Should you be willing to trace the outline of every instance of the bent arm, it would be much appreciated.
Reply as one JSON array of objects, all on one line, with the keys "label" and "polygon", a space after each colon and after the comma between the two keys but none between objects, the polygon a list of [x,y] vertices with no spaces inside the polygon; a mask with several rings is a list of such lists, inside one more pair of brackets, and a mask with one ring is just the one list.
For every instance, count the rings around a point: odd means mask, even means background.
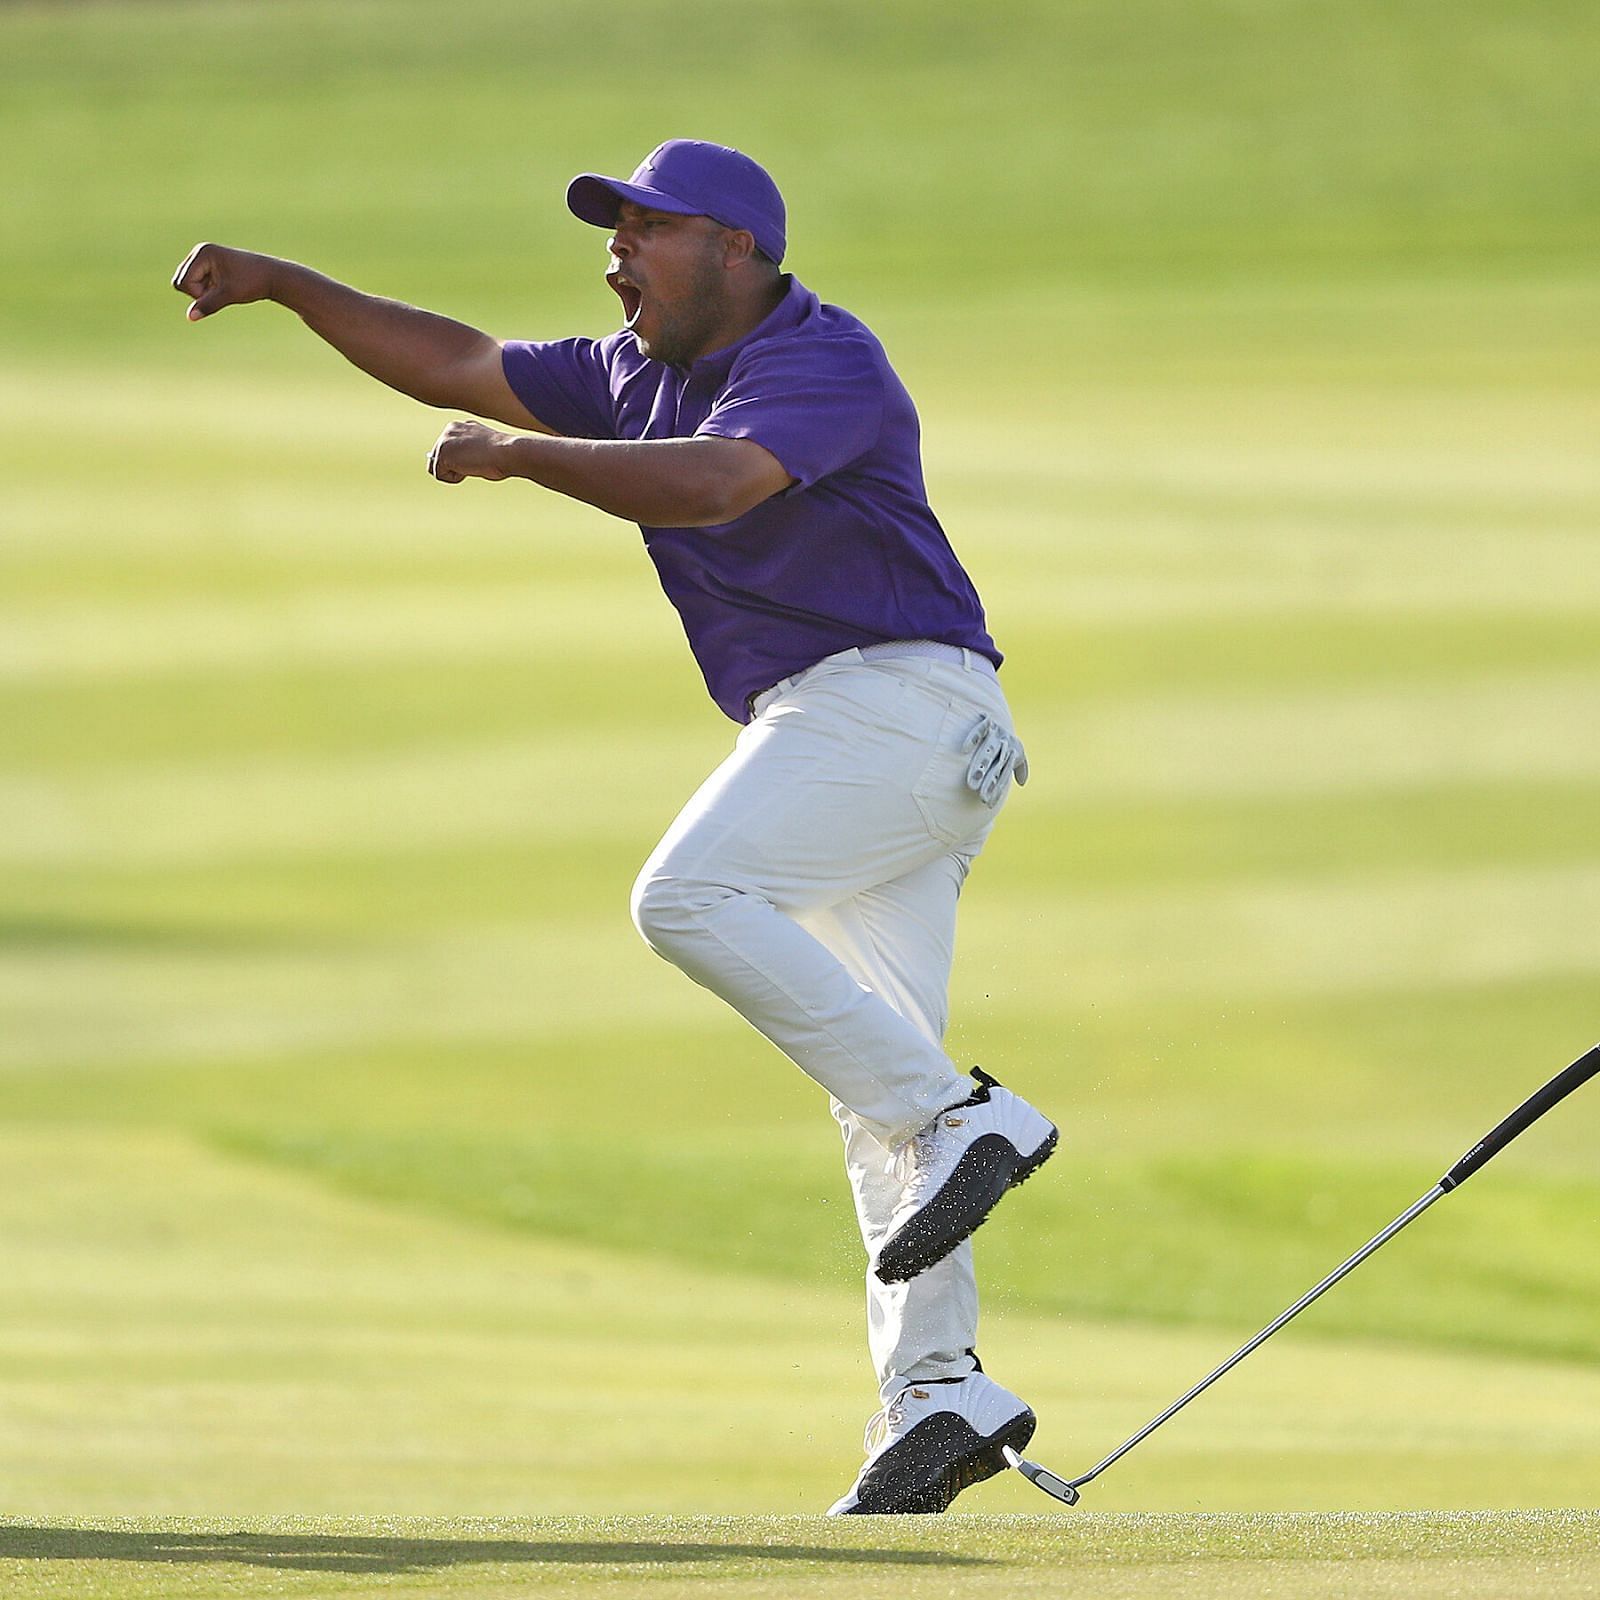
[{"label": "bent arm", "polygon": [[474,423],[456,422],[445,429],[429,457],[429,470],[442,482],[457,483],[470,476],[494,480],[520,476],[624,519],[654,527],[702,527],[729,523],[796,481],[765,447],[750,440],[706,436],[646,441],[510,436]]},{"label": "bent arm", "polygon": [[228,305],[270,299],[297,313],[309,328],[353,364],[390,387],[430,405],[468,411],[521,428],[547,433],[552,431],[522,405],[503,374],[501,341],[466,324],[393,300],[370,295],[295,262],[205,243],[196,248],[174,276],[174,288],[191,296],[190,320],[199,320]]}]

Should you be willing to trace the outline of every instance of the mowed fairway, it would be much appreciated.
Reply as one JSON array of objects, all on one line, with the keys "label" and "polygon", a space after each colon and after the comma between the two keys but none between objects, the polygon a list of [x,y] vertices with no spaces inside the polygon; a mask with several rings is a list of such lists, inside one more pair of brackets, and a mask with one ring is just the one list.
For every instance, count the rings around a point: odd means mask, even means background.
[{"label": "mowed fairway", "polygon": [[1599,1580],[1600,1496],[1600,1089],[1587,1088],[1062,1513],[1009,1473],[939,1521],[842,1527],[816,1518],[850,1481],[873,1396],[860,1324],[860,1259],[831,1123],[815,1088],[638,941],[625,909],[636,866],[734,733],[709,704],[634,530],[520,484],[438,486],[422,470],[441,417],[363,380],[272,307],[189,327],[165,279],[197,237],[268,249],[514,336],[606,331],[601,241],[560,206],[571,172],[628,168],[659,138],[693,132],[750,146],[790,194],[793,270],[877,327],[921,406],[933,502],[984,593],[1033,769],[967,890],[950,1041],[1058,1117],[1064,1152],[981,1235],[986,1367],[1039,1410],[1035,1454],[1062,1473],[1084,1471],[1417,1197],[1506,1111],[1600,1035],[1600,255],[1590,7],[1294,4],[839,5],[468,6],[204,6],[150,1],[0,13],[0,127],[14,222],[0,239],[0,421],[10,442],[0,497],[0,1593],[88,1596],[583,1591],[862,1595],[1081,1590],[1101,1595],[1591,1594]]},{"label": "mowed fairway", "polygon": [[191,1521],[120,1520],[84,1528],[0,1526],[0,1534],[20,1555],[3,1566],[20,1576],[19,1594],[47,1594],[29,1579],[39,1572],[70,1573],[80,1596],[122,1595],[128,1577],[153,1575],[165,1594],[322,1596],[376,1592],[507,1597],[536,1591],[683,1598],[718,1591],[765,1597],[820,1593],[891,1597],[1087,1592],[1106,1597],[1199,1596],[1206,1600],[1248,1600],[1273,1593],[1310,1597],[1508,1595],[1532,1597],[1591,1594],[1600,1563],[1593,1550],[1600,1514],[1570,1511],[1541,1513],[1203,1517],[1087,1514],[1076,1519],[961,1516],[930,1527],[887,1519],[827,1522],[793,1517],[713,1518],[480,1519],[466,1524],[394,1518],[357,1522],[287,1519],[217,1528]]}]

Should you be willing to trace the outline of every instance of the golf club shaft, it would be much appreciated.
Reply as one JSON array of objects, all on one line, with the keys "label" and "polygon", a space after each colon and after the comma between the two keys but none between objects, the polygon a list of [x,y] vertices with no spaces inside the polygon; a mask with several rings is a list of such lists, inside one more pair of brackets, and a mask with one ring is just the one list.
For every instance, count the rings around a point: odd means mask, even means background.
[{"label": "golf club shaft", "polygon": [[1070,1480],[1068,1486],[1075,1489],[1088,1483],[1113,1464],[1256,1349],[1261,1344],[1334,1285],[1447,1192],[1441,1185],[1435,1186],[1287,1310],[1259,1332],[1222,1364],[1085,1474]]},{"label": "golf club shaft", "polygon": [[1111,1466],[1341,1279],[1445,1194],[1451,1192],[1566,1096],[1600,1072],[1600,1047],[1598,1043],[1541,1087],[1474,1146],[1429,1191],[1302,1298],[1261,1331],[1231,1357],[1089,1471],[1068,1481],[1008,1449],[1007,1461],[1048,1493],[1069,1504],[1077,1502],[1077,1490]]}]

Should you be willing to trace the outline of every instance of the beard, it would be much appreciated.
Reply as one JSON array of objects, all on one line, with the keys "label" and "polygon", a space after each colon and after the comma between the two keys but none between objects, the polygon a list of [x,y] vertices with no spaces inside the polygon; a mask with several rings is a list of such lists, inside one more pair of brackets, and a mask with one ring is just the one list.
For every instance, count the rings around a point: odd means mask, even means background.
[{"label": "beard", "polygon": [[707,351],[727,316],[726,289],[719,266],[709,250],[705,258],[697,263],[689,282],[670,305],[655,304],[648,307],[657,326],[647,340],[635,327],[634,336],[643,356],[673,366],[685,366]]}]

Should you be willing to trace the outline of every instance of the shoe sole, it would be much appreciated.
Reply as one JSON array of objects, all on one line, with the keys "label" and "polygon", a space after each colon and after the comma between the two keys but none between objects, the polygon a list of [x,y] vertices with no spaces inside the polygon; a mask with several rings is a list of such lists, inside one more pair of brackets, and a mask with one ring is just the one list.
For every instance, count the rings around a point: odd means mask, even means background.
[{"label": "shoe sole", "polygon": [[[931,1479],[885,1493],[873,1485],[848,1509],[837,1515],[926,1515],[943,1513],[962,1491],[1007,1469],[1004,1451],[1007,1446],[1021,1453],[1031,1439],[1038,1423],[1034,1412],[1026,1408],[991,1435],[981,1437],[962,1419],[951,1416],[971,1437],[971,1445],[962,1454],[947,1462]],[[929,1425],[925,1422],[906,1442],[911,1443]]]},{"label": "shoe sole", "polygon": [[1000,1149],[1016,1156],[1015,1146],[1001,1133],[985,1134],[963,1153],[941,1191],[881,1249],[873,1273],[883,1283],[905,1282],[936,1264],[977,1231],[1007,1192],[1020,1186],[1039,1169],[1055,1150],[1060,1135],[1054,1127],[1035,1152],[1019,1159],[993,1159]]}]

